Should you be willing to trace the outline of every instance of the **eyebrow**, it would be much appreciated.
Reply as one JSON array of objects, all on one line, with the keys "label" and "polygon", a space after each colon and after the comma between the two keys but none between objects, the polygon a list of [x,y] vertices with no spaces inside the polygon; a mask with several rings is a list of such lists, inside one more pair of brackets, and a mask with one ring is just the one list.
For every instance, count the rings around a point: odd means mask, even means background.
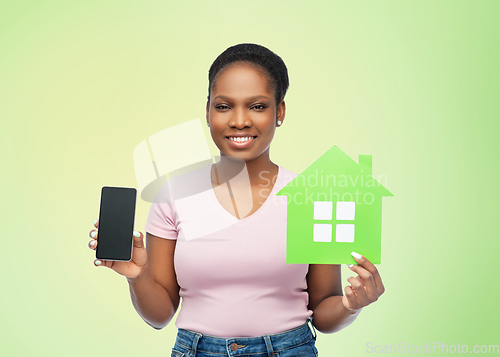
[{"label": "eyebrow", "polygon": [[[266,96],[262,95],[256,95],[258,96],[253,96],[246,99],[250,100],[254,100],[263,98],[268,99],[270,99]],[[214,100],[219,98],[223,100],[227,100],[230,101],[231,99],[231,98],[221,95],[214,97]]]}]

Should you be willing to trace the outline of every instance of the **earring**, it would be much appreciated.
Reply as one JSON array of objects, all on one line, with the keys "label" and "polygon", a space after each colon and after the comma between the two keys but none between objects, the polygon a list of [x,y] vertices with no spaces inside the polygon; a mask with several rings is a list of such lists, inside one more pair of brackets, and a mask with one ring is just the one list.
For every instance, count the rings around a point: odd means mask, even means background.
[{"label": "earring", "polygon": [[210,126],[208,122],[207,123],[207,127],[209,127]]},{"label": "earring", "polygon": [[278,126],[280,126],[282,123],[282,121],[280,120],[277,121]]}]

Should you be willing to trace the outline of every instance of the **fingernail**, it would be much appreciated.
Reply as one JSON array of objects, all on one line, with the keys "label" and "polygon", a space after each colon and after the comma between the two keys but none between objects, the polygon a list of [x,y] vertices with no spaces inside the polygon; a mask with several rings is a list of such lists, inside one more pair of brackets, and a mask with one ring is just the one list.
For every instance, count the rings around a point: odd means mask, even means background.
[{"label": "fingernail", "polygon": [[354,277],[352,276],[348,276],[347,279],[352,278]]},{"label": "fingernail", "polygon": [[94,238],[96,237],[96,232],[94,231],[92,232],[91,233],[91,237]]},{"label": "fingernail", "polygon": [[94,227],[96,225],[97,221],[96,219],[94,222]]},{"label": "fingernail", "polygon": [[350,267],[349,268],[353,267],[353,264],[350,264],[346,266]]},{"label": "fingernail", "polygon": [[359,259],[363,258],[362,257],[361,255],[355,252],[352,252],[351,254],[354,258]]},{"label": "fingernail", "polygon": [[93,246],[95,245],[95,241],[91,241],[90,244],[90,246],[94,247]]},{"label": "fingernail", "polygon": [[98,260],[96,262],[95,260],[95,265],[98,266],[102,263],[100,262],[102,261]]},{"label": "fingernail", "polygon": [[133,234],[135,237],[139,238],[140,237],[140,233],[138,231],[134,231]]}]

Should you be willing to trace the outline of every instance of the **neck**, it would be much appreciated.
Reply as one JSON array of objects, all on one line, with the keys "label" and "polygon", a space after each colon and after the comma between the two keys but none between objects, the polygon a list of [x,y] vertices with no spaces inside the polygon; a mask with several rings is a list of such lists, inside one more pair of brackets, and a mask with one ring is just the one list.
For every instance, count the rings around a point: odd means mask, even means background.
[{"label": "neck", "polygon": [[248,174],[248,177],[252,186],[259,186],[274,185],[278,172],[278,166],[270,160],[268,150],[266,155],[264,154],[253,160],[245,161],[240,158],[221,155],[220,161],[216,163],[217,174],[218,174],[220,183],[225,182],[230,178],[237,186],[239,182],[242,186],[248,184],[245,175],[238,175],[245,167]]}]

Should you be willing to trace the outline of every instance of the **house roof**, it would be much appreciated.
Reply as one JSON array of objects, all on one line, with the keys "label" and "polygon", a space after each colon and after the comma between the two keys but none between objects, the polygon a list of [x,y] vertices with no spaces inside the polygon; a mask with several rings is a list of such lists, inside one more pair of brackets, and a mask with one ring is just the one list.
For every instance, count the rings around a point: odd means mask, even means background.
[{"label": "house roof", "polygon": [[293,179],[277,193],[277,195],[290,194],[313,189],[319,192],[323,190],[332,190],[347,191],[355,189],[362,193],[368,192],[378,196],[392,196],[394,195],[372,176],[372,155],[359,155],[359,163],[357,163],[335,145],[326,152]]}]

